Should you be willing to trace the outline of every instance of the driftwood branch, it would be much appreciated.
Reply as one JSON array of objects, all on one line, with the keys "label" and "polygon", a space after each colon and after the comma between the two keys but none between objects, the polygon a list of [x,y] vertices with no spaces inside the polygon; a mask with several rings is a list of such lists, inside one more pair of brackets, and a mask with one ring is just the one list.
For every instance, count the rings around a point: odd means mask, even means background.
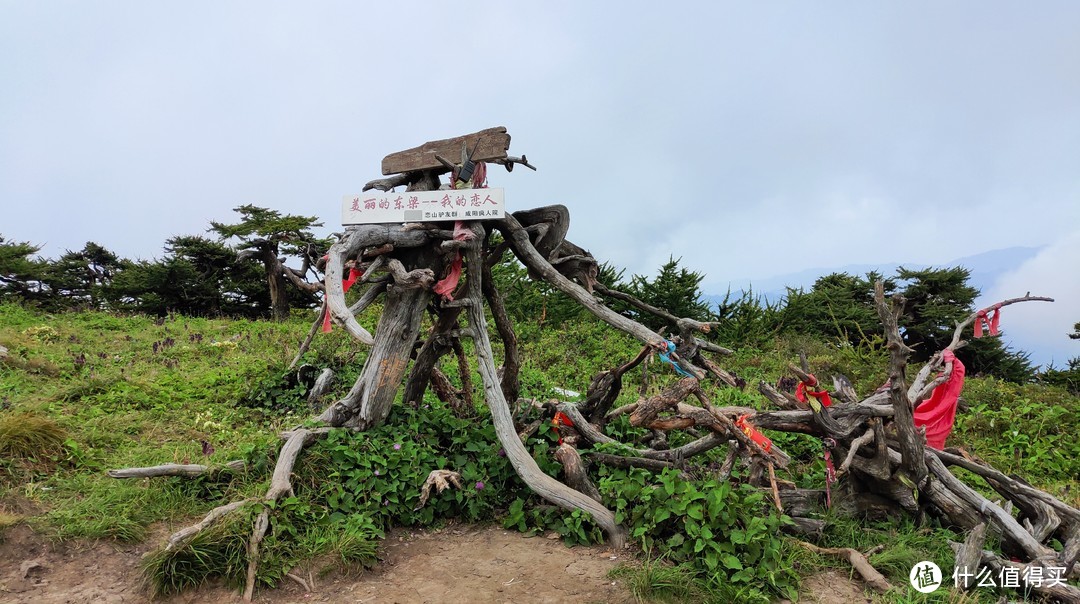
[{"label": "driftwood branch", "polygon": [[634,358],[610,371],[601,371],[591,381],[586,394],[586,399],[582,405],[582,413],[589,416],[591,422],[602,426],[605,420],[606,415],[617,399],[622,389],[622,376],[645,360],[652,352],[651,347],[645,346]]},{"label": "driftwood branch", "polygon": [[693,319],[677,317],[666,310],[656,307],[644,302],[632,295],[606,286],[598,282],[594,287],[595,291],[603,296],[622,301],[639,310],[653,315],[660,318],[669,323],[670,326],[677,329],[684,326],[695,331],[706,333],[710,332],[713,325],[719,324],[715,322],[701,322]]},{"label": "driftwood branch", "polygon": [[871,565],[863,554],[851,548],[824,548],[799,540],[794,540],[798,545],[812,552],[824,555],[838,556],[847,559],[852,566],[869,585],[876,590],[883,593],[889,591],[892,587],[884,576]]},{"label": "driftwood branch", "polygon": [[884,327],[889,355],[889,390],[902,457],[902,464],[909,480],[920,487],[928,474],[924,458],[925,440],[914,425],[913,405],[907,394],[905,370],[908,358],[912,350],[904,344],[900,335],[898,322],[902,309],[902,298],[896,297],[891,305],[885,300],[883,284],[880,280],[875,283],[875,306]]},{"label": "driftwood branch", "polygon": [[393,278],[396,285],[402,287],[420,287],[426,289],[430,289],[435,282],[435,276],[433,271],[428,268],[423,268],[407,271],[402,263],[396,259],[390,259],[387,265],[389,271]]},{"label": "driftwood branch", "polygon": [[[619,550],[626,545],[627,531],[617,523],[612,512],[592,499],[561,483],[541,471],[529,452],[522,443],[515,429],[511,413],[498,381],[486,328],[486,321],[481,304],[475,303],[468,307],[469,321],[476,334],[475,345],[479,371],[481,375],[486,397],[500,443],[516,472],[531,489],[552,503],[569,510],[579,509],[590,514],[595,522],[603,529],[614,547]],[[481,279],[469,278],[468,297],[475,301],[482,300]],[[466,259],[469,270],[478,270],[482,260],[478,249],[467,250]]]},{"label": "driftwood branch", "polygon": [[520,164],[531,170],[535,171],[538,169],[530,163],[525,155],[519,157],[513,156],[508,156],[504,159],[498,159],[490,160],[490,163],[498,164],[504,166],[508,172],[512,172],[514,164]]},{"label": "driftwood branch", "polygon": [[503,219],[495,222],[516,255],[528,268],[539,274],[547,281],[579,303],[600,319],[612,326],[636,338],[640,341],[657,349],[665,347],[664,339],[648,328],[611,310],[599,302],[583,288],[558,272],[535,248],[528,234],[514,216],[508,215]]},{"label": "driftwood branch", "polygon": [[206,474],[212,474],[223,471],[234,472],[243,472],[247,466],[243,460],[235,460],[218,467],[190,464],[166,464],[150,467],[142,467],[111,470],[107,472],[108,476],[119,479],[136,478],[149,478],[171,476],[178,476],[192,478]]},{"label": "driftwood branch", "polygon": [[994,309],[1022,302],[1033,301],[1055,302],[1053,298],[1027,295],[1022,297],[1007,299],[990,306],[986,309],[982,309],[973,313],[957,324],[951,341],[947,348],[951,350],[955,350],[963,345],[961,337],[964,330],[973,323],[979,316],[983,312],[989,309]]},{"label": "driftwood branch", "polygon": [[[296,461],[303,448],[315,440],[317,436],[309,430],[301,429],[294,431],[280,450],[268,491],[263,498],[263,502],[272,502],[287,494],[292,494],[291,474]],[[248,543],[248,565],[243,599],[251,602],[259,560],[259,546],[269,527],[269,508],[264,507],[254,524],[251,538]]]},{"label": "driftwood branch", "polygon": [[410,184],[415,177],[415,173],[404,173],[395,175],[385,178],[372,180],[365,184],[361,191],[365,192],[372,189],[377,189],[381,191],[386,192],[399,186],[404,186]]},{"label": "driftwood branch", "polygon": [[304,355],[310,348],[311,344],[322,325],[327,312],[327,308],[325,304],[320,309],[320,311],[309,330],[305,338],[301,343],[296,354],[287,369],[290,371],[294,369]]},{"label": "driftwood branch", "polygon": [[557,448],[554,456],[562,466],[567,479],[568,486],[586,495],[601,504],[602,498],[598,490],[589,478],[584,464],[580,455],[576,449],[568,444],[562,444]]},{"label": "driftwood branch", "polygon": [[167,541],[164,550],[171,551],[184,547],[200,532],[214,525],[230,513],[258,500],[252,498],[236,501],[214,508],[199,522],[174,533]]},{"label": "driftwood branch", "polygon": [[324,282],[327,309],[335,321],[341,325],[356,339],[366,345],[370,346],[374,344],[374,339],[371,334],[358,323],[346,304],[342,280],[344,251],[342,249],[348,243],[340,242],[334,244],[328,253],[328,257]]},{"label": "driftwood branch", "polygon": [[491,266],[486,260],[481,268],[482,291],[490,309],[500,338],[503,344],[503,372],[501,380],[501,387],[505,398],[509,401],[515,401],[519,398],[520,388],[519,377],[521,362],[517,339],[510,316],[506,308],[502,295],[495,286]]}]

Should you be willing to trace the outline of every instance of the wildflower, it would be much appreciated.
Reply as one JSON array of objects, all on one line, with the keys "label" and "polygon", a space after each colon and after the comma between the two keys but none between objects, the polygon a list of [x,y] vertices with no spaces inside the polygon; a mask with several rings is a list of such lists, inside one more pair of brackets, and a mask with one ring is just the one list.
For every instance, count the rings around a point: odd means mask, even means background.
[{"label": "wildflower", "polygon": [[389,505],[389,503],[390,503],[388,499],[384,499],[383,504],[384,507]]},{"label": "wildflower", "polygon": [[393,449],[395,450],[399,450],[401,449],[401,445],[400,443],[396,443],[393,445]]},{"label": "wildflower", "polygon": [[485,488],[485,484],[481,481],[477,481],[474,487],[478,490],[482,490]]},{"label": "wildflower", "polygon": [[502,448],[500,448],[497,454],[500,457],[506,457],[506,451]]},{"label": "wildflower", "polygon": [[375,476],[379,476],[380,474],[379,470],[375,469],[377,470],[374,470],[374,474]]}]

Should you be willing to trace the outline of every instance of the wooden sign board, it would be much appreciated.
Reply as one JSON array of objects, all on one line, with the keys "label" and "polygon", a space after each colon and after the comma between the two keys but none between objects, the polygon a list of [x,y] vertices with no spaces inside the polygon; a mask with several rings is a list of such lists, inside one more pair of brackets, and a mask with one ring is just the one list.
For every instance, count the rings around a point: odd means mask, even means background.
[{"label": "wooden sign board", "polygon": [[436,158],[437,154],[455,164],[460,164],[463,143],[468,150],[473,151],[472,160],[478,162],[506,159],[511,138],[505,127],[496,127],[463,136],[443,140],[428,142],[418,147],[389,154],[382,160],[382,174],[387,175],[431,169],[445,169],[442,163]]},{"label": "wooden sign board", "polygon": [[505,217],[504,188],[485,188],[480,189],[466,189],[404,192],[400,193],[372,191],[357,195],[343,197],[342,225],[390,223],[499,219]]}]

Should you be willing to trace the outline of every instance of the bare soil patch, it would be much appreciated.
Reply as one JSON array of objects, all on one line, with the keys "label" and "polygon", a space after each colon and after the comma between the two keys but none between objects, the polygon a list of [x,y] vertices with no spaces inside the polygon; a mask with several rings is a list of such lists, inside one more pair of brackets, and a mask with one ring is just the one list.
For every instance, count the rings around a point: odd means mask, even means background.
[{"label": "bare soil patch", "polygon": [[799,602],[810,604],[870,604],[873,600],[868,594],[863,583],[858,578],[854,578],[847,573],[834,570],[827,570],[802,579]]},{"label": "bare soil patch", "polygon": [[[257,591],[255,601],[273,604],[300,602],[361,603],[485,602],[542,603],[629,603],[635,600],[622,582],[607,578],[608,571],[630,557],[601,548],[567,547],[559,540],[526,536],[496,527],[452,526],[435,532],[395,531],[384,542],[380,554],[382,562],[372,570],[350,576],[335,571],[320,577],[321,564],[294,569],[294,574],[315,582],[310,592],[288,579],[278,589]],[[139,558],[158,541],[135,545],[111,543],[52,543],[23,525],[5,530],[0,543],[0,602],[45,604],[130,603],[149,601],[139,585]],[[236,593],[221,586],[205,586],[200,589],[164,600],[165,604],[228,603],[240,601]]]},{"label": "bare soil patch", "polygon": [[[608,572],[620,564],[633,561],[632,554],[598,547],[566,547],[561,540],[540,536],[530,537],[494,526],[454,525],[437,531],[395,530],[383,541],[379,554],[381,562],[371,570],[350,574],[328,569],[326,561],[313,561],[292,571],[315,587],[307,590],[288,578],[277,589],[257,589],[255,601],[263,604],[320,603],[511,603],[515,604],[590,603],[630,604],[636,601],[622,580],[609,579]],[[163,527],[144,544],[124,544],[113,542],[52,542],[22,524],[0,532],[0,602],[7,604],[126,604],[150,601],[140,585],[139,563],[143,554],[161,542],[169,532]],[[825,571],[803,579],[800,602],[846,604],[872,601],[861,582],[840,571]],[[159,601],[163,604],[230,604],[242,601],[236,592],[220,585],[210,585]]]}]

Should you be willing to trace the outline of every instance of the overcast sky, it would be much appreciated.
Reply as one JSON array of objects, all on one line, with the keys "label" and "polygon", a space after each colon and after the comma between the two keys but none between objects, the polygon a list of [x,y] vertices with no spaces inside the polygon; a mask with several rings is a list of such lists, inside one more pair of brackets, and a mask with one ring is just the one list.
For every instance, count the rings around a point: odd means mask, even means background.
[{"label": "overcast sky", "polygon": [[160,257],[166,237],[204,232],[210,220],[232,221],[236,205],[248,203],[324,219],[327,233],[339,224],[341,198],[379,175],[384,154],[501,124],[512,134],[511,155],[525,153],[540,171],[493,169],[490,182],[506,189],[508,210],[562,202],[572,212],[571,240],[632,273],[650,274],[671,255],[706,275],[705,290],[722,293],[732,279],[769,277],[808,268],[879,262],[937,263],[1009,246],[1049,246],[1043,254],[999,284],[1010,297],[1030,291],[1060,299],[1038,311],[1043,338],[1060,338],[1063,354],[1080,348],[1064,338],[1080,313],[1080,2],[725,3],[639,2],[76,2],[0,0],[0,235],[41,245],[49,258],[93,240],[128,258]]}]

